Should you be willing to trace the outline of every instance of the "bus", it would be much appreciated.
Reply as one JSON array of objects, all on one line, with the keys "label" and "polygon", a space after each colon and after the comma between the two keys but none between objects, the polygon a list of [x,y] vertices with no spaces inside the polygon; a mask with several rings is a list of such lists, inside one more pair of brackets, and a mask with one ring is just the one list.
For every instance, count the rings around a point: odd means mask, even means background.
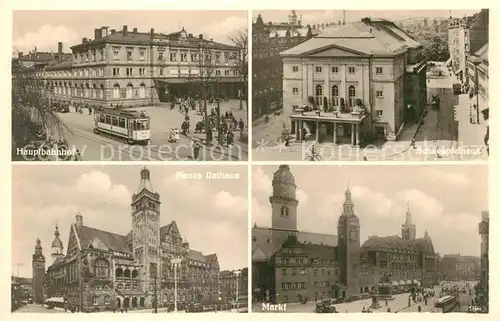
[{"label": "bus", "polygon": [[150,117],[143,111],[130,111],[102,108],[100,109],[95,109],[94,116],[94,133],[98,134],[105,133],[125,140],[129,144],[133,144],[137,143],[147,145],[150,139]]},{"label": "bus", "polygon": [[454,295],[447,295],[438,299],[435,304],[436,312],[445,313],[453,312],[456,307],[459,303],[458,301],[458,297]]}]

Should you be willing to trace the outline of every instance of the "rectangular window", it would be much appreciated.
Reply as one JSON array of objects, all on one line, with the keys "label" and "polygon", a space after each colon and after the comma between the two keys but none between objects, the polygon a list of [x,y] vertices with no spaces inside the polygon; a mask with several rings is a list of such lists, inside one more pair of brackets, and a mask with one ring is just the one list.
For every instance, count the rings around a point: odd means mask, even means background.
[{"label": "rectangular window", "polygon": [[316,73],[321,73],[322,71],[322,67],[320,66],[316,66],[315,71],[316,69]]},{"label": "rectangular window", "polygon": [[161,61],[165,60],[164,59],[164,53],[163,52],[159,52],[158,56],[158,60]]},{"label": "rectangular window", "polygon": [[376,97],[379,98],[383,98],[383,91],[376,91]]},{"label": "rectangular window", "polygon": [[338,73],[338,67],[332,67],[331,69],[332,73]]},{"label": "rectangular window", "polygon": [[93,299],[93,305],[98,305],[99,303],[99,297],[98,296],[94,296]]},{"label": "rectangular window", "polygon": [[281,269],[281,274],[282,276],[286,276],[287,274],[287,270],[285,269]]},{"label": "rectangular window", "polygon": [[351,74],[355,74],[355,67],[348,67],[348,73]]},{"label": "rectangular window", "polygon": [[142,49],[138,52],[140,52],[140,60],[143,61],[145,60],[145,51],[146,50]]},{"label": "rectangular window", "polygon": [[118,60],[119,59],[119,55],[120,49],[118,48],[113,48],[113,58],[114,60]]},{"label": "rectangular window", "polygon": [[216,76],[220,76],[221,74],[220,70],[216,70]]},{"label": "rectangular window", "polygon": [[376,74],[380,75],[381,74],[383,73],[383,68],[381,67],[376,67]]},{"label": "rectangular window", "polygon": [[197,62],[198,60],[198,55],[196,53],[192,53],[191,56],[191,61],[193,62]]},{"label": "rectangular window", "polygon": [[292,90],[293,95],[294,94],[298,94],[298,90],[299,92],[298,87],[293,87]]},{"label": "rectangular window", "polygon": [[376,110],[376,115],[379,116],[383,116],[383,110]]},{"label": "rectangular window", "polygon": [[127,60],[130,61],[132,60],[132,51],[127,51]]},{"label": "rectangular window", "polygon": [[292,68],[293,72],[298,72],[299,71],[299,67],[297,66],[293,66]]},{"label": "rectangular window", "polygon": [[100,58],[102,58],[99,60],[103,61],[104,59],[104,50],[102,49],[99,50],[100,54]]},{"label": "rectangular window", "polygon": [[186,62],[187,60],[187,53],[185,52],[181,52],[181,62]]},{"label": "rectangular window", "polygon": [[224,72],[225,76],[230,76],[230,70],[225,70]]},{"label": "rectangular window", "polygon": [[177,57],[177,53],[176,52],[172,52],[171,54],[170,52],[170,61],[175,62]]},{"label": "rectangular window", "polygon": [[215,57],[215,63],[218,64],[220,63],[220,54],[216,54]]},{"label": "rectangular window", "polygon": [[159,69],[159,74],[162,75],[164,74],[164,69],[162,68]]}]

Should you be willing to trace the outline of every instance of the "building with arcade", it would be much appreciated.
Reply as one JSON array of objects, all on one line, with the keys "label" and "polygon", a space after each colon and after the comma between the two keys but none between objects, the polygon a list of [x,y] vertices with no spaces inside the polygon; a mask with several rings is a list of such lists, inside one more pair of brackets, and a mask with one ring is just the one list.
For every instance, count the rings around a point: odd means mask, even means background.
[{"label": "building with arcade", "polygon": [[56,226],[52,248],[52,263],[46,271],[47,297],[62,299],[66,308],[89,312],[119,309],[136,309],[156,307],[174,307],[175,289],[177,285],[177,301],[180,307],[188,303],[208,303],[219,299],[220,291],[218,258],[216,254],[204,254],[191,248],[188,241],[182,236],[175,221],[160,227],[160,195],[153,189],[150,179],[150,171],[145,168],[140,171],[140,183],[137,192],[132,196],[131,207],[131,231],[125,235],[118,234],[85,225],[83,215],[78,213],[69,228],[69,237],[66,253],[60,239],[58,227]]},{"label": "building with arcade", "polygon": [[351,191],[347,188],[342,210],[339,214],[336,233],[322,234],[300,231],[297,227],[299,201],[296,196],[297,185],[288,165],[281,165],[274,174],[272,182],[273,192],[270,198],[272,222],[271,227],[262,227],[255,224],[252,230],[252,286],[253,298],[258,301],[275,302],[289,302],[330,298],[343,298],[371,293],[374,286],[384,277],[389,276],[393,287],[401,290],[419,286],[429,286],[438,282],[438,257],[434,250],[432,240],[426,231],[424,238],[416,238],[416,226],[412,223],[410,211],[406,215],[406,220],[402,227],[402,236],[397,235],[384,237],[373,236],[362,242],[360,238],[361,222],[355,211]]}]

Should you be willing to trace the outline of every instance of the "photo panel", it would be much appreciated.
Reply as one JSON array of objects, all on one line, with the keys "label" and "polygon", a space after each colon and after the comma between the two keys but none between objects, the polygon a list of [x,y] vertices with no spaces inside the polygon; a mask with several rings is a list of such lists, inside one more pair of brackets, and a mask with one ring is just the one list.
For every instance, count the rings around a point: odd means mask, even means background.
[{"label": "photo panel", "polygon": [[489,154],[488,61],[489,9],[471,10],[254,10],[252,19],[252,136],[253,160],[262,161],[451,161],[486,161]]},{"label": "photo panel", "polygon": [[170,11],[13,11],[12,97],[12,161],[50,160],[121,161],[170,161],[174,160],[229,161],[248,161],[248,80],[248,15],[247,11]]},{"label": "photo panel", "polygon": [[408,312],[463,313],[488,313],[489,291],[489,239],[488,170],[487,165],[477,165],[363,166],[266,165],[252,167],[252,183],[252,312],[297,313],[404,313]]},{"label": "photo panel", "polygon": [[211,313],[227,312],[244,313],[248,312],[248,201],[247,166],[227,166],[223,169],[219,166],[143,166],[135,165],[87,166],[32,166],[18,165],[13,167],[12,253],[13,273],[11,285],[12,313],[172,313],[176,312]]}]

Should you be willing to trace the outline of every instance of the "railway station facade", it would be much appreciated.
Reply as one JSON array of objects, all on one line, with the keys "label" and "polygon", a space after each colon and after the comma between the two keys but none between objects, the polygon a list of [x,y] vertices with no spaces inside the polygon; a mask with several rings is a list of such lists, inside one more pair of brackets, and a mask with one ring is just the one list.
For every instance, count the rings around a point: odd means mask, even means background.
[{"label": "railway station facade", "polygon": [[[82,214],[77,214],[74,222],[69,227],[69,239],[66,253],[56,228],[52,250],[52,263],[47,269],[45,277],[46,299],[55,298],[65,302],[65,307],[86,312],[93,312],[117,309],[141,309],[154,307],[155,298],[159,307],[174,306],[174,288],[177,281],[178,305],[190,303],[212,304],[219,300],[221,293],[225,293],[220,287],[218,255],[212,254],[206,255],[190,248],[189,244],[181,235],[175,221],[160,227],[160,195],[153,190],[150,179],[150,171],[145,168],[140,172],[141,178],[138,192],[133,195],[131,204],[132,212],[131,216],[132,230],[125,236],[85,225]],[[173,262],[172,258],[181,258],[181,263]],[[34,278],[39,279],[39,273]],[[176,276],[174,269],[177,265]]]},{"label": "railway station facade", "polygon": [[202,98],[202,86],[207,97],[238,98],[243,94],[244,82],[241,72],[241,53],[238,47],[217,42],[212,39],[204,39],[202,34],[195,36],[184,30],[168,34],[155,32],[153,28],[148,32],[140,32],[136,28],[129,30],[128,26],[123,26],[122,30],[111,29],[107,27],[95,28],[93,39],[83,38],[81,43],[71,47],[71,56],[62,53],[62,43],[59,43],[59,49],[56,59],[35,64],[29,68],[40,83],[39,86],[55,100],[74,104],[107,106],[111,107],[122,106],[145,106],[168,101],[181,97]]}]

